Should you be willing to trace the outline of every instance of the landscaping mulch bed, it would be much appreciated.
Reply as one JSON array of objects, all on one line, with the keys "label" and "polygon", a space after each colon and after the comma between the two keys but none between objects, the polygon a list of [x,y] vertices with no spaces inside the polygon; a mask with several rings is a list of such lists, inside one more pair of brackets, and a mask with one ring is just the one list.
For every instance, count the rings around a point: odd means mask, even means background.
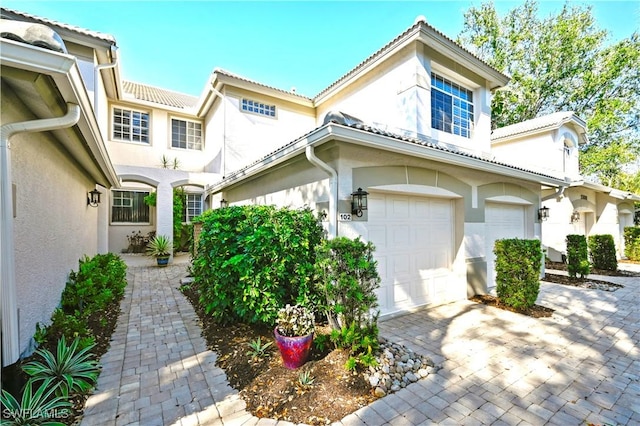
[{"label": "landscaping mulch bed", "polygon": [[537,318],[548,317],[552,316],[554,310],[540,305],[535,305],[530,308],[522,309],[518,309],[508,306],[501,301],[498,297],[490,295],[475,295],[469,299],[469,300],[486,305],[513,312]]},{"label": "landscaping mulch bed", "polygon": [[[247,405],[247,410],[257,417],[274,419],[313,425],[330,424],[367,405],[376,399],[370,385],[364,378],[362,372],[354,373],[345,370],[344,366],[348,358],[348,354],[342,350],[319,349],[314,345],[309,361],[297,370],[290,370],[284,367],[275,342],[266,351],[268,356],[262,359],[253,359],[249,353],[251,349],[248,345],[260,337],[262,344],[274,341],[273,329],[237,323],[219,324],[206,314],[198,299],[196,292],[186,286],[181,289],[194,307],[199,318],[203,336],[209,348],[218,354],[216,365],[224,370],[231,386],[239,391],[240,395]],[[312,384],[302,385],[299,380],[302,372],[307,372],[313,380]],[[316,335],[329,333],[329,327],[316,328]]]}]

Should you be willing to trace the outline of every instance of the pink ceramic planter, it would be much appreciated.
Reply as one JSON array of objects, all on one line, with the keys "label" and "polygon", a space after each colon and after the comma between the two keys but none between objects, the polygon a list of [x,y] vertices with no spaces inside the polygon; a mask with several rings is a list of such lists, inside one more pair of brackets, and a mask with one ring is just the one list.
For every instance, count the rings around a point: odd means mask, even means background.
[{"label": "pink ceramic planter", "polygon": [[289,337],[280,335],[276,328],[274,332],[276,343],[280,351],[283,361],[284,366],[289,369],[297,369],[305,363],[309,355],[313,339],[314,334],[310,333],[309,335],[296,337]]}]

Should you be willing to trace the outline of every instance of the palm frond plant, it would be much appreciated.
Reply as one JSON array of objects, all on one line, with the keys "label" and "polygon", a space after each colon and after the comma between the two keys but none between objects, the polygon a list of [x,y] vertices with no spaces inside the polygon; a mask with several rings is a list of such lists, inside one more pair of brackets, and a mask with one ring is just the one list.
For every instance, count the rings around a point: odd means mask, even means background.
[{"label": "palm frond plant", "polygon": [[58,342],[56,355],[46,349],[38,349],[35,354],[41,357],[43,361],[31,361],[22,367],[24,372],[30,376],[30,380],[36,382],[42,380],[46,381],[50,379],[60,386],[58,394],[62,393],[71,394],[76,393],[85,394],[95,386],[100,370],[98,362],[94,359],[91,350],[96,345],[92,344],[79,350],[80,339],[76,338],[68,347],[64,335]]},{"label": "palm frond plant", "polygon": [[173,249],[172,243],[168,236],[164,235],[157,235],[152,239],[151,239],[147,247],[147,255],[154,257],[165,256],[169,256]]},{"label": "palm frond plant", "polygon": [[4,417],[0,423],[3,425],[12,426],[43,425],[41,426],[64,426],[64,423],[58,421],[55,419],[63,419],[69,416],[72,405],[68,400],[68,395],[61,388],[60,383],[56,383],[52,377],[44,380],[37,389],[33,392],[34,381],[27,382],[22,395],[21,402],[18,402],[15,397],[5,390],[3,390],[0,398],[3,409],[2,413]]}]

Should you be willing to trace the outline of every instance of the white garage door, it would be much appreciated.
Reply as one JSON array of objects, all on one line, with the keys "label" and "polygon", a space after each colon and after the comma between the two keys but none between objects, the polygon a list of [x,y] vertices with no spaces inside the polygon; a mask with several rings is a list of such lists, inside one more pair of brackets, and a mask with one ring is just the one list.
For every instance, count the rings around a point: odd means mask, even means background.
[{"label": "white garage door", "polygon": [[446,300],[447,283],[451,274],[451,266],[453,255],[453,206],[451,200],[445,199],[374,193],[369,196],[368,225],[368,238],[376,247],[375,255],[381,279],[381,286],[378,292],[381,314],[387,314],[418,306]]},{"label": "white garage door", "polygon": [[525,238],[525,206],[493,203],[487,203],[485,212],[486,232],[486,241],[487,275],[487,285],[490,289],[495,286],[495,255],[493,252],[495,241],[499,239],[516,238]]}]

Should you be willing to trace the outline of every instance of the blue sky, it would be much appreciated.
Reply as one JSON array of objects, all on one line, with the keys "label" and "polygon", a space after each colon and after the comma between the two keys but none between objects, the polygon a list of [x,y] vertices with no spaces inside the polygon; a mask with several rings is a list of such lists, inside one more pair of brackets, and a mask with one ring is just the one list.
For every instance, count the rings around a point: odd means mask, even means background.
[{"label": "blue sky", "polygon": [[[295,87],[299,94],[314,96],[411,25],[417,16],[424,15],[429,23],[450,37],[455,38],[462,29],[463,13],[472,5],[479,6],[482,1],[279,1],[234,1],[116,1],[2,0],[2,6],[88,29],[111,34],[117,39],[121,61],[121,75],[125,79],[199,96],[214,68],[219,67],[265,84],[287,90]],[[640,2],[634,1],[573,1],[569,4],[589,4],[600,28],[610,31],[610,42],[625,39],[640,28]],[[541,17],[560,11],[564,2],[543,0],[539,2]],[[495,1],[498,11],[503,14],[521,2]]]}]

